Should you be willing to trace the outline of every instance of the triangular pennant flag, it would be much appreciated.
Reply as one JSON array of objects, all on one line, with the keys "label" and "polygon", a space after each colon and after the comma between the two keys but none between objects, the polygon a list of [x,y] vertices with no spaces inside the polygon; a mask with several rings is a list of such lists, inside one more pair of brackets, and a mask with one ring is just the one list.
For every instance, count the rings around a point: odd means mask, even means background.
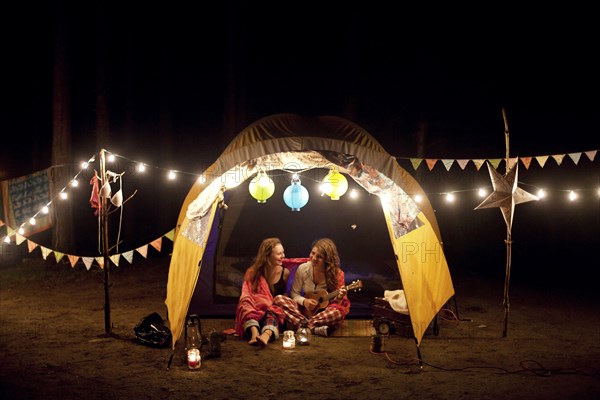
[{"label": "triangular pennant flag", "polygon": [[151,242],[150,245],[156,249],[156,250],[160,252],[161,251],[162,241],[162,237],[160,237]]},{"label": "triangular pennant flag", "polygon": [[521,161],[527,170],[528,168],[529,170],[530,163],[531,165],[532,157],[523,157],[519,159],[521,160]]},{"label": "triangular pennant flag", "polygon": [[487,159],[494,168],[495,169],[497,169],[499,165],[502,160],[503,159]]},{"label": "triangular pennant flag", "polygon": [[519,158],[517,157],[513,157],[515,158],[509,158],[508,167],[508,169],[512,168],[518,161]]},{"label": "triangular pennant flag", "polygon": [[411,158],[410,160],[413,167],[415,171],[417,170],[421,163],[422,163],[423,159],[419,158]]},{"label": "triangular pennant flag", "polygon": [[118,268],[119,264],[120,254],[117,254],[110,256],[110,259]]},{"label": "triangular pennant flag", "polygon": [[52,250],[44,247],[42,246],[40,246],[41,248],[43,259],[46,260],[48,255],[52,252]]},{"label": "triangular pennant flag", "polygon": [[38,245],[38,244],[30,240],[28,240],[28,250],[30,254]]},{"label": "triangular pennant flag", "polygon": [[575,164],[577,166],[580,159],[581,155],[580,151],[579,153],[569,153],[569,157],[572,159]]},{"label": "triangular pennant flag", "polygon": [[0,221],[0,227],[4,226],[5,223],[1,220]]},{"label": "triangular pennant flag", "polygon": [[144,245],[136,249],[144,258],[147,258],[147,255],[148,245]]},{"label": "triangular pennant flag", "polygon": [[462,170],[464,170],[465,169],[467,165],[470,160],[466,159],[459,159],[461,160],[456,160],[457,163],[461,169]]},{"label": "triangular pennant flag", "polygon": [[73,255],[69,255],[66,257],[68,257],[71,267],[74,268],[79,259],[79,256]]},{"label": "triangular pennant flag", "polygon": [[565,154],[559,154],[557,155],[552,155],[552,157],[557,163],[560,166],[565,156]]},{"label": "triangular pennant flag", "polygon": [[477,170],[479,170],[480,169],[482,165],[484,165],[486,160],[484,159],[476,159],[472,160],[475,165]]},{"label": "triangular pennant flag", "polygon": [[101,269],[104,269],[104,257],[102,256],[97,256],[99,257],[95,257],[95,260],[98,264]]},{"label": "triangular pennant flag", "polygon": [[132,250],[122,253],[123,258],[124,258],[131,264],[132,264],[134,251]]},{"label": "triangular pennant flag", "polygon": [[92,257],[82,257],[82,259],[87,270],[89,271],[91,267],[94,260],[94,258]]},{"label": "triangular pennant flag", "polygon": [[163,236],[172,241],[174,240],[174,238],[175,228],[171,230]]},{"label": "triangular pennant flag", "polygon": [[444,159],[443,158],[442,162],[444,165],[447,171],[449,171],[451,167],[454,162],[454,160]]},{"label": "triangular pennant flag", "polygon": [[589,160],[593,162],[597,152],[597,150],[592,150],[594,151],[586,151],[585,153],[589,159]]},{"label": "triangular pennant flag", "polygon": [[430,171],[434,168],[435,165],[438,160],[436,159],[427,159],[425,160],[427,164]]},{"label": "triangular pennant flag", "polygon": [[65,254],[63,253],[59,253],[61,252],[54,251],[55,258],[57,263],[59,263],[62,258],[63,258]]},{"label": "triangular pennant flag", "polygon": [[23,243],[26,239],[27,238],[17,233],[16,236],[16,244],[19,245]]},{"label": "triangular pennant flag", "polygon": [[537,156],[536,159],[541,167],[543,168],[545,164],[549,157],[550,156],[547,155],[543,156]]},{"label": "triangular pennant flag", "polygon": [[16,231],[7,225],[7,236],[12,236]]}]

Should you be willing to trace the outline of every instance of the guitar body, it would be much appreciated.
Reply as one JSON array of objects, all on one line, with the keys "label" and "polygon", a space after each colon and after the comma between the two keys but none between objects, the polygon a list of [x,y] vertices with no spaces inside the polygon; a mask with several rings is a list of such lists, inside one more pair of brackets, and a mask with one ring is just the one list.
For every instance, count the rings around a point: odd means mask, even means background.
[{"label": "guitar body", "polygon": [[312,310],[306,307],[302,307],[302,312],[305,317],[310,319],[313,316],[326,308],[329,303],[329,299],[327,298],[328,292],[324,290],[319,291],[305,294],[304,297],[315,300],[319,303]]},{"label": "guitar body", "polygon": [[[329,293],[325,290],[322,290],[310,293],[305,293],[304,297],[316,300],[318,304],[312,309],[305,307],[301,307],[301,311],[304,316],[309,319],[326,308],[329,304],[329,300],[330,300],[338,296],[339,289],[333,292]],[[343,287],[344,290],[345,288],[348,292],[352,290],[360,290],[362,287],[362,283],[359,279],[351,284]]]}]

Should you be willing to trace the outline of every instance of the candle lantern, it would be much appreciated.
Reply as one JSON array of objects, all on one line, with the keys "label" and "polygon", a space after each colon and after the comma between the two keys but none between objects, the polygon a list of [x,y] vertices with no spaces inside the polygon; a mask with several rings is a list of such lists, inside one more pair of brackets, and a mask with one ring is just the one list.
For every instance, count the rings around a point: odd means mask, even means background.
[{"label": "candle lantern", "polygon": [[296,340],[299,344],[300,345],[307,345],[311,342],[310,341],[311,334],[306,321],[304,321],[297,331],[296,334]]},{"label": "candle lantern", "polygon": [[199,316],[194,314],[187,317],[185,333],[186,351],[188,368],[193,370],[201,367],[201,355],[200,351],[202,342],[201,331],[201,322]]},{"label": "candle lantern", "polygon": [[283,348],[286,349],[291,349],[295,348],[295,337],[294,332],[290,330],[286,330],[283,334]]}]

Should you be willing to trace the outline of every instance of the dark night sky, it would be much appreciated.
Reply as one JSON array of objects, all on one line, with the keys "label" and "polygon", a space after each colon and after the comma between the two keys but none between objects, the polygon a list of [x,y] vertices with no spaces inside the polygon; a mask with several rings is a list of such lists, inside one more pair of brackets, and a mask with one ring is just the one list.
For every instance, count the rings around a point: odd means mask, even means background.
[{"label": "dark night sky", "polygon": [[[214,160],[234,135],[255,120],[273,114],[287,112],[309,115],[338,115],[354,121],[375,136],[391,154],[404,157],[487,158],[505,155],[501,107],[507,108],[513,155],[538,155],[598,149],[597,126],[598,61],[594,50],[598,29],[589,10],[503,8],[498,10],[394,6],[384,2],[351,5],[344,2],[311,3],[229,2],[196,8],[176,2],[158,6],[135,2],[103,2],[105,6],[69,5],[60,20],[53,1],[33,10],[21,10],[14,19],[7,52],[9,106],[3,129],[18,146],[4,148],[2,160],[17,175],[48,166],[52,126],[52,73],[56,25],[66,29],[74,156],[83,157],[96,151],[96,106],[99,65],[104,66],[104,83],[111,137],[107,147],[119,153],[164,161],[176,158]],[[38,160],[30,166],[17,163],[31,149]],[[169,156],[159,144],[166,134],[172,143]],[[199,136],[208,148],[197,150]],[[149,149],[140,150],[140,136]],[[180,157],[179,148],[185,148],[185,157]]]},{"label": "dark night sky", "polygon": [[[533,10],[501,4],[494,7],[414,6],[391,2],[230,2],[196,3],[101,2],[105,5],[73,4],[58,12],[54,1],[33,8],[18,6],[3,25],[5,90],[2,114],[4,143],[0,151],[1,179],[24,175],[50,166],[52,127],[52,78],[56,27],[64,27],[67,45],[74,162],[96,153],[96,94],[105,93],[110,131],[109,150],[159,166],[194,171],[213,162],[237,132],[258,119],[277,113],[342,116],[364,127],[394,156],[432,158],[502,158],[506,154],[501,107],[507,108],[512,155],[533,156],[600,149],[598,100],[597,14],[586,7],[545,5]],[[586,185],[599,185],[598,160],[580,167],[562,169],[551,166],[519,175],[525,179],[548,182],[550,176],[570,179],[572,173]],[[428,191],[445,191],[450,178],[424,173],[418,176]],[[440,225],[457,227],[450,235],[468,235],[477,228],[465,226],[448,215],[441,217]],[[592,204],[592,233],[598,232],[598,200]],[[98,90],[99,66],[103,66],[104,85]],[[581,224],[584,217],[563,216]],[[476,178],[488,180],[486,171]]]}]

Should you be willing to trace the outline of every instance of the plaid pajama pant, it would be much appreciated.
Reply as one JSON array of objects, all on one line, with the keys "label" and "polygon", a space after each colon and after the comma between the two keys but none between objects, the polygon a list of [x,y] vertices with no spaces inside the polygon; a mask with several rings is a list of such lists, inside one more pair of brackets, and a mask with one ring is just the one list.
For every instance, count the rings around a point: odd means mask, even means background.
[{"label": "plaid pajama pant", "polygon": [[302,313],[298,304],[292,299],[283,295],[279,295],[274,298],[273,303],[281,308],[284,312],[286,320],[291,327],[295,330],[299,328],[303,322],[307,321],[307,326],[311,329],[315,327],[328,325],[331,329],[343,322],[344,318],[343,314],[336,308],[328,306],[323,310],[310,318],[306,318]]}]

